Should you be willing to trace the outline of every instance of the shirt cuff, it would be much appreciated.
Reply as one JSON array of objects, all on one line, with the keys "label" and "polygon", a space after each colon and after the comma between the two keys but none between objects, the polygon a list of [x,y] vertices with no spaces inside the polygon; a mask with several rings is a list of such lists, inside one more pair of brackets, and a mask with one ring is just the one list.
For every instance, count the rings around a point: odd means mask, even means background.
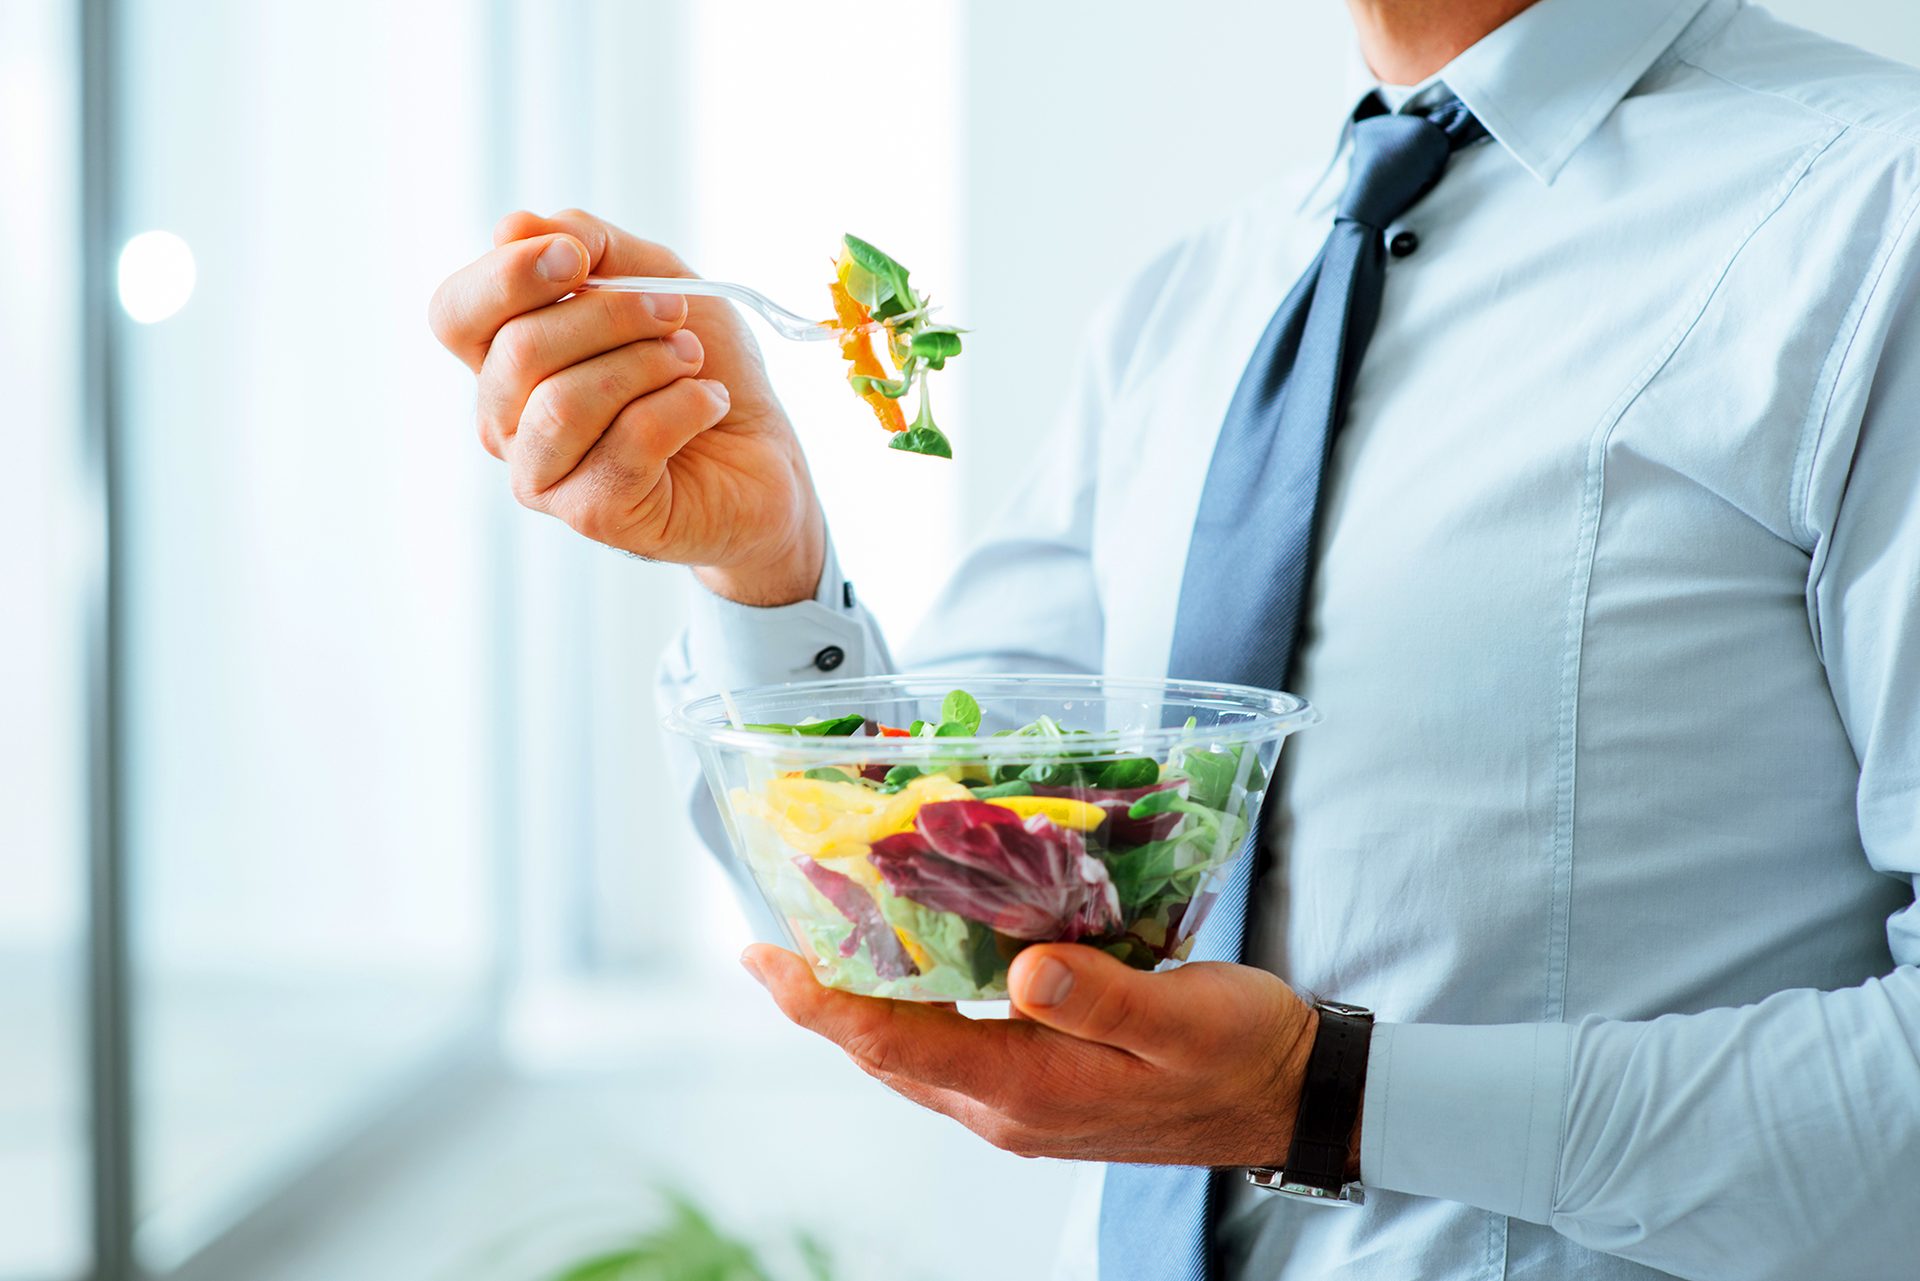
[{"label": "shirt cuff", "polygon": [[774,607],[746,606],[711,593],[692,574],[686,639],[688,659],[703,683],[731,690],[755,685],[875,675],[875,663],[884,664],[884,654],[840,569],[830,541],[819,584],[812,599]]},{"label": "shirt cuff", "polygon": [[1548,1224],[1552,1210],[1571,1055],[1571,1028],[1561,1024],[1471,1026],[1376,1024],[1371,1039],[1361,1129],[1361,1177],[1366,1186],[1459,1202],[1534,1223]]}]

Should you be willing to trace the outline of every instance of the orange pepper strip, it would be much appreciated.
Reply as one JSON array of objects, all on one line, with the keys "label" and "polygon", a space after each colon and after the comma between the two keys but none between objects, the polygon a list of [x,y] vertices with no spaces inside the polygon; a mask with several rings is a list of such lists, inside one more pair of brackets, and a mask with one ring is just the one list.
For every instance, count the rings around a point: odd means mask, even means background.
[{"label": "orange pepper strip", "polygon": [[[871,335],[859,329],[872,321],[869,309],[850,296],[841,282],[835,281],[830,287],[838,326],[844,331],[839,341],[841,355],[852,364],[848,375],[884,379],[888,377],[872,345]],[[904,414],[899,404],[876,391],[861,393],[883,427],[890,432],[897,433],[906,430]]]}]

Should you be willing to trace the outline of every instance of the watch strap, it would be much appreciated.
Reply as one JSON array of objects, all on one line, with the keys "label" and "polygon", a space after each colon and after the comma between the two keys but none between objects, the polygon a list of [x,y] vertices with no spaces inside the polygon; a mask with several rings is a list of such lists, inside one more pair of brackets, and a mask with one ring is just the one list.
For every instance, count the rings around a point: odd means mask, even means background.
[{"label": "watch strap", "polygon": [[1292,1144],[1283,1169],[1284,1182],[1335,1196],[1348,1182],[1346,1174],[1352,1130],[1361,1108],[1374,1014],[1360,1007],[1324,1001],[1318,1004],[1319,1022],[1301,1090]]}]

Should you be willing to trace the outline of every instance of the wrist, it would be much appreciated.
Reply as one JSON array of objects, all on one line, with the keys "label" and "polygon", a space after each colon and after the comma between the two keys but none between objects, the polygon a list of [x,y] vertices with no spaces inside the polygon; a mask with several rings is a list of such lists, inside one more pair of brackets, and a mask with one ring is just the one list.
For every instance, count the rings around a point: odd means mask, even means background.
[{"label": "wrist", "polygon": [[1371,1010],[1332,1001],[1315,1001],[1312,1011],[1308,1055],[1302,1065],[1297,1046],[1291,1048],[1289,1072],[1295,1084],[1291,1143],[1283,1165],[1251,1168],[1249,1178],[1257,1185],[1280,1193],[1330,1203],[1357,1205],[1363,1200],[1358,1182],[1361,1115],[1373,1020]]},{"label": "wrist", "polygon": [[738,564],[697,566],[692,571],[705,588],[716,595],[739,604],[758,607],[778,607],[812,599],[818,591],[825,564],[825,525],[816,506],[810,510],[798,535],[780,545],[778,549]]},{"label": "wrist", "polygon": [[[1286,1061],[1286,1079],[1292,1082],[1292,1109],[1286,1120],[1286,1133],[1280,1143],[1290,1143],[1295,1126],[1300,1118],[1300,1099],[1308,1078],[1308,1061],[1313,1055],[1313,1037],[1319,1034],[1319,1010],[1308,1010],[1308,1020]],[[1354,1114],[1354,1131],[1346,1143],[1346,1177],[1353,1183],[1359,1183],[1359,1126],[1367,1113],[1367,1088],[1362,1080],[1359,1107]]]}]

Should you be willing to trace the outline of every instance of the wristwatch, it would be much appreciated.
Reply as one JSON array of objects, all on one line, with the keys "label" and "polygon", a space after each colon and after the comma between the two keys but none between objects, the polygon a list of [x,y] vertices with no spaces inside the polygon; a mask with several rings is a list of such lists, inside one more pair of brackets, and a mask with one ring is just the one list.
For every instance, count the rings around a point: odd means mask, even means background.
[{"label": "wristwatch", "polygon": [[1362,1007],[1328,1001],[1315,1003],[1320,1018],[1302,1087],[1291,1148],[1283,1168],[1257,1167],[1248,1170],[1249,1181],[1260,1188],[1320,1204],[1355,1206],[1364,1203],[1364,1186],[1347,1180],[1346,1171],[1351,1134],[1360,1109],[1374,1013]]}]

